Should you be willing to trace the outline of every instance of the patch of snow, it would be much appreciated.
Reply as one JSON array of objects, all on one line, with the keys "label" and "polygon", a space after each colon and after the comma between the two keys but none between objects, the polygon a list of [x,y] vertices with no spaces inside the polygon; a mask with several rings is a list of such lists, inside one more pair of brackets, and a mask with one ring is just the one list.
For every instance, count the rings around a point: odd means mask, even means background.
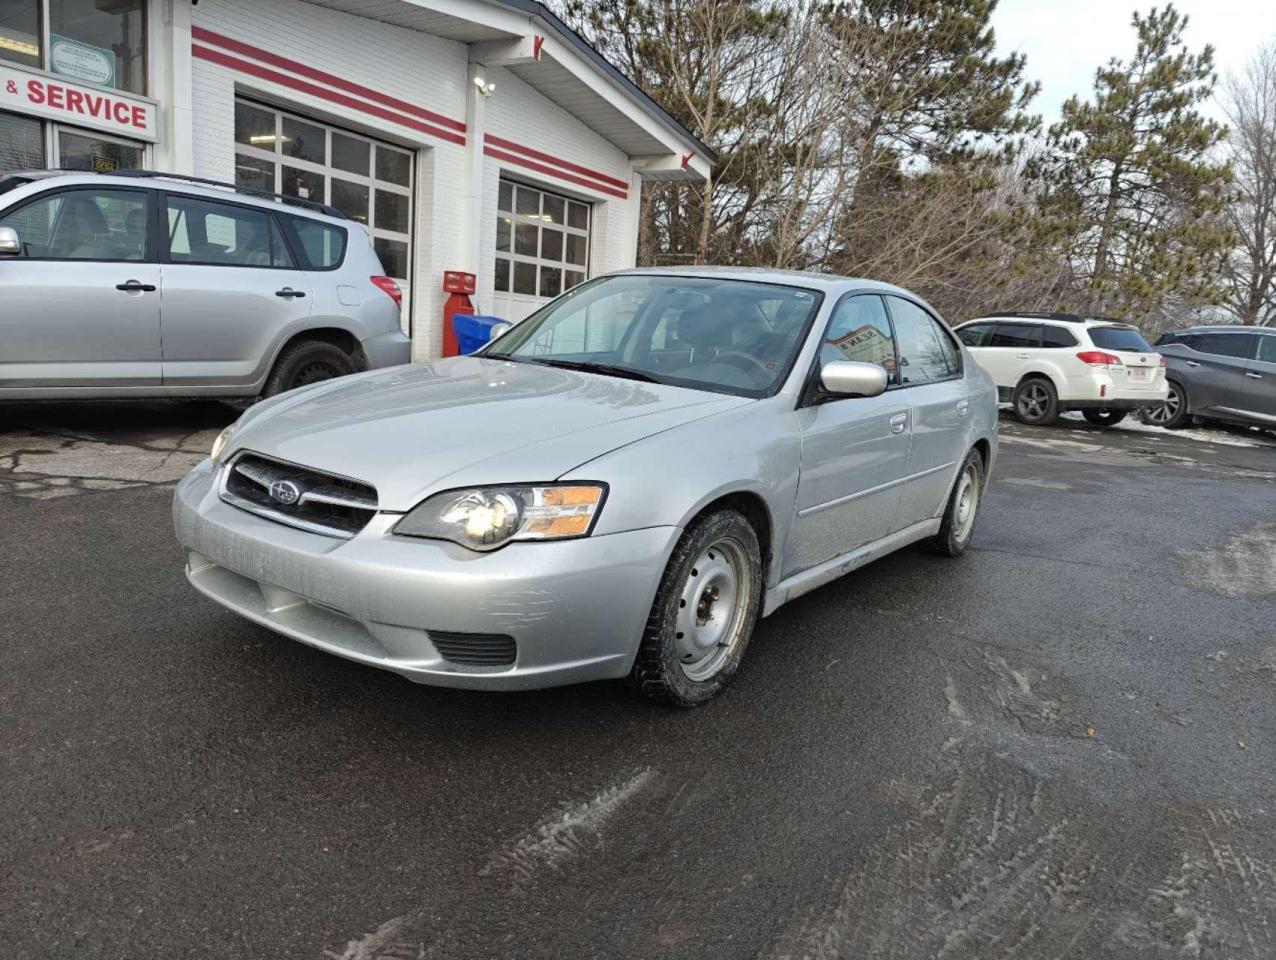
[{"label": "patch of snow", "polygon": [[[1250,428],[1248,436],[1241,437],[1223,430],[1204,428],[1197,428],[1170,430],[1154,425],[1148,424],[1132,416],[1107,429],[1156,435],[1161,438],[1174,437],[1190,440],[1245,448],[1276,447],[1276,440],[1266,436],[1257,428]],[[1085,422],[1081,413],[1073,411],[1060,414],[1060,419]]]}]

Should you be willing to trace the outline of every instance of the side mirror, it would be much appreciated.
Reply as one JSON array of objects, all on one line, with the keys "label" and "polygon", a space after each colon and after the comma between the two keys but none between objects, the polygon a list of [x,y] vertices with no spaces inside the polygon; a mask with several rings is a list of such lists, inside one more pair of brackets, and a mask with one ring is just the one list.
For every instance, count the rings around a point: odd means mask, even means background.
[{"label": "side mirror", "polygon": [[512,329],[513,325],[506,322],[491,325],[489,332],[489,342],[497,339]]},{"label": "side mirror", "polygon": [[17,256],[22,253],[22,245],[16,232],[13,228],[7,227],[0,227],[0,255]]},{"label": "side mirror", "polygon": [[829,393],[840,396],[874,397],[884,393],[888,385],[889,375],[885,368],[879,365],[860,361],[840,360],[830,362],[823,365],[820,372],[821,386]]}]

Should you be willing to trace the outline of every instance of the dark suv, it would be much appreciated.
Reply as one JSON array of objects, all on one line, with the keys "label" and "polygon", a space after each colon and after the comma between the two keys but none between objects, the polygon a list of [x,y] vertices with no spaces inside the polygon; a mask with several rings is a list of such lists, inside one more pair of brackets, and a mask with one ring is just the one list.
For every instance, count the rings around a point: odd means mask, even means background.
[{"label": "dark suv", "polygon": [[1148,421],[1170,428],[1181,426],[1190,418],[1215,420],[1276,429],[1276,329],[1229,326],[1202,326],[1166,333],[1157,343],[1157,349],[1166,358],[1169,393],[1164,407],[1150,410],[1147,415]]}]

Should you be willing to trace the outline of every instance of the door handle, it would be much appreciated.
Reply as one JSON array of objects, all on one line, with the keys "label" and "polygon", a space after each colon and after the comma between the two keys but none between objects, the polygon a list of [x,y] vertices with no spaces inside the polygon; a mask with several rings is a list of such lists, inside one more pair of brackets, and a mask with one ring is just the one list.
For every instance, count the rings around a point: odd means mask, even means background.
[{"label": "door handle", "polygon": [[889,423],[892,434],[899,434],[903,432],[907,425],[908,416],[907,413],[900,413],[891,417]]},{"label": "door handle", "polygon": [[1031,359],[1031,354],[1027,353],[1018,353],[1015,358],[1022,359]]},{"label": "door handle", "polygon": [[957,403],[956,410],[958,416],[963,417],[967,415],[969,408],[969,401],[964,399]]},{"label": "door handle", "polygon": [[130,280],[116,285],[116,289],[125,292],[152,292],[156,290],[156,286],[152,284],[144,284],[136,280]]},{"label": "door handle", "polygon": [[1185,363],[1187,366],[1195,368],[1201,365],[1198,361],[1186,360]]},{"label": "door handle", "polygon": [[1251,372],[1246,372],[1245,376],[1252,379],[1262,379],[1262,375],[1257,373]]},{"label": "door handle", "polygon": [[305,296],[305,291],[298,291],[288,287],[284,288],[276,291],[275,295],[279,297],[288,298],[300,298]]}]

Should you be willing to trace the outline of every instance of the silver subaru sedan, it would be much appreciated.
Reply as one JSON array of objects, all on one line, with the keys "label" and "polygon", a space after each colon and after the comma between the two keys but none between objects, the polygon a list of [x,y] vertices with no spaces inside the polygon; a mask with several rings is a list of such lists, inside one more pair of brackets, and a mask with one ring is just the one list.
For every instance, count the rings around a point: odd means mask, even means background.
[{"label": "silver subaru sedan", "polygon": [[950,557],[966,550],[997,449],[996,389],[932,309],[905,289],[869,281],[799,273],[701,268],[627,271],[580,284],[498,338],[477,355],[365,373],[292,391],[251,407],[175,491],[174,519],[190,582],[206,596],[259,624],[312,646],[425,683],[485,689],[519,689],[619,677],[657,700],[691,707],[716,695],[738,669],[756,621],[787,601],[918,540]]}]

